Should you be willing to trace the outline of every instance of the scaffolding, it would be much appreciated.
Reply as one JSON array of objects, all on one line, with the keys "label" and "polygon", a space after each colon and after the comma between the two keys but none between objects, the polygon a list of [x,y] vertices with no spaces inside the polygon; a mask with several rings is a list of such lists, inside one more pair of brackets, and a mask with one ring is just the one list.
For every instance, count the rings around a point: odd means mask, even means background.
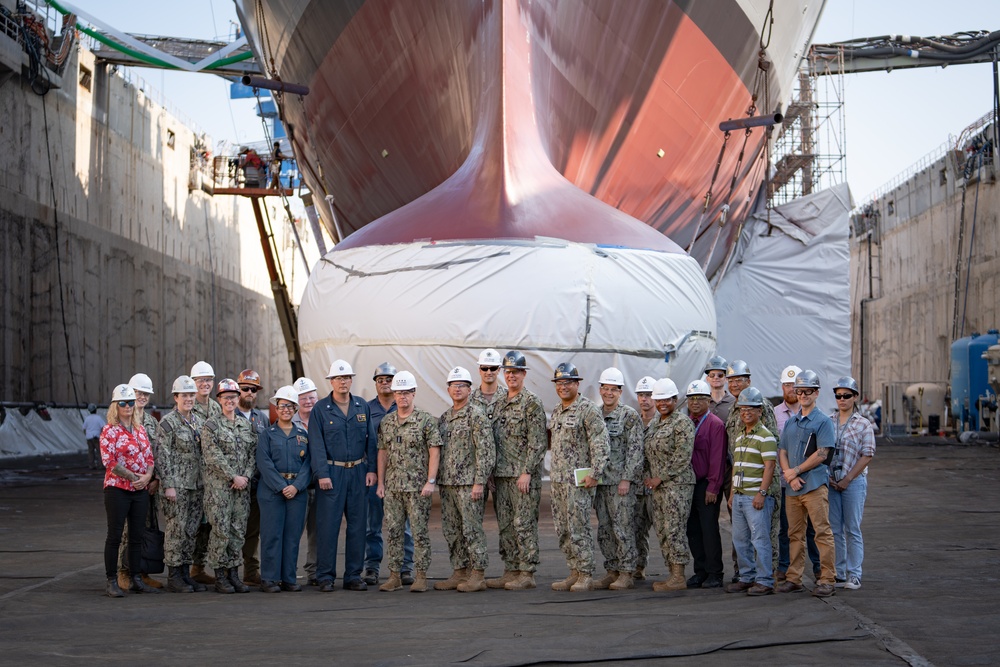
[{"label": "scaffolding", "polygon": [[[832,61],[803,61],[793,93],[773,149],[773,175],[770,180],[768,196],[772,207],[844,182],[846,178],[846,157],[844,99],[844,75],[843,58]],[[821,73],[816,68],[826,68]]]}]

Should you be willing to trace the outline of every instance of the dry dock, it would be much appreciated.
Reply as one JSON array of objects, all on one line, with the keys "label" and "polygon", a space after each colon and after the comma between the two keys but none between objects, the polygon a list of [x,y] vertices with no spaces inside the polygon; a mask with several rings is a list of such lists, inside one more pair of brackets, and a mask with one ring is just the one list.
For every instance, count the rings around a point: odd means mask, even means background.
[{"label": "dry dock", "polygon": [[[998,577],[1000,558],[1000,455],[995,447],[977,446],[881,444],[871,474],[864,528],[866,547],[863,587],[823,601],[801,593],[754,599],[713,590],[655,594],[648,579],[631,592],[554,593],[548,587],[565,569],[553,532],[547,492],[542,502],[540,588],[520,593],[495,591],[472,594],[431,591],[423,594],[338,591],[240,595],[196,594],[130,595],[118,601],[101,596],[104,522],[100,476],[81,467],[34,471],[0,470],[0,647],[0,664],[207,664],[231,661],[247,664],[444,665],[527,665],[564,663],[695,664],[987,665],[1000,663]],[[434,508],[432,578],[444,578],[450,571],[438,511]],[[487,511],[493,573],[499,571],[495,520]],[[662,579],[663,561],[656,550],[649,570]],[[724,544],[730,543],[726,521]]]}]

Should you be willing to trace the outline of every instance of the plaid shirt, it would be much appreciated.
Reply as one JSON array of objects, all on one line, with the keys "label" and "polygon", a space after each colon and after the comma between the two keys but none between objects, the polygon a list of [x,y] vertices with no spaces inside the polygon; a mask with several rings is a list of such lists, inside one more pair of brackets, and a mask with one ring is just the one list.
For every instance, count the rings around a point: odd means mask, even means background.
[{"label": "plaid shirt", "polygon": [[[870,422],[859,413],[855,411],[844,425],[839,423],[839,413],[833,416],[836,434],[836,451],[831,471],[836,470],[839,463],[843,463],[843,469],[845,473],[850,472],[861,456],[874,456],[876,447],[873,428]],[[867,474],[867,468],[860,474]]]}]

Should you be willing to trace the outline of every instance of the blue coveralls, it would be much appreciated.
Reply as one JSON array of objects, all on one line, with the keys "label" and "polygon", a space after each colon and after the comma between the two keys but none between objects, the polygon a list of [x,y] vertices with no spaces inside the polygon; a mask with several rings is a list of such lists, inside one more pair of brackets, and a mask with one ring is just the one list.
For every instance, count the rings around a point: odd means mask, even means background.
[{"label": "blue coveralls", "polygon": [[[261,580],[296,584],[298,551],[305,520],[308,497],[306,491],[311,475],[310,457],[307,432],[295,425],[288,435],[276,424],[259,434],[256,458],[260,479],[256,490],[260,513]],[[284,497],[282,491],[288,484],[298,489],[295,497],[289,500]]]},{"label": "blue coveralls", "polygon": [[[332,393],[315,404],[309,420],[309,438],[313,476],[316,480],[317,564],[316,576],[319,583],[336,580],[336,559],[341,520],[346,516],[345,564],[343,582],[360,581],[364,555],[367,518],[367,490],[365,482],[367,472],[376,472],[377,452],[377,439],[368,404],[361,398],[350,394],[347,417],[333,401]],[[329,490],[319,488],[318,479],[330,478],[333,488]]]}]

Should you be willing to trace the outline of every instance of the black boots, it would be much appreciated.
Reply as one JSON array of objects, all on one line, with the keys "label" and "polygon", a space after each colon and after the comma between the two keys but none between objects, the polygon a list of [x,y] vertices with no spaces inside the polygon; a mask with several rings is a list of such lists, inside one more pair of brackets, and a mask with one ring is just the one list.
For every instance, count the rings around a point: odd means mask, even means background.
[{"label": "black boots", "polygon": [[116,577],[107,577],[107,583],[105,592],[108,597],[119,598],[124,597],[124,592],[121,590]]},{"label": "black boots", "polygon": [[239,570],[237,566],[233,568],[229,568],[228,573],[228,579],[236,593],[246,593],[251,589],[243,583],[239,576]]},{"label": "black boots", "polygon": [[178,568],[181,572],[183,580],[196,592],[206,592],[207,587],[190,576],[191,564],[184,564]]},{"label": "black boots", "polygon": [[161,593],[159,589],[149,586],[144,582],[141,574],[134,574],[131,578],[131,585],[129,590],[134,593]]},{"label": "black boots", "polygon": [[227,576],[227,568],[215,568],[215,583],[214,585],[216,592],[220,593],[229,594],[234,593],[235,589],[228,579]]},{"label": "black boots", "polygon": [[186,582],[182,573],[182,567],[169,566],[169,572],[167,584],[167,590],[171,592],[180,593],[190,593],[194,592],[194,587]]}]

